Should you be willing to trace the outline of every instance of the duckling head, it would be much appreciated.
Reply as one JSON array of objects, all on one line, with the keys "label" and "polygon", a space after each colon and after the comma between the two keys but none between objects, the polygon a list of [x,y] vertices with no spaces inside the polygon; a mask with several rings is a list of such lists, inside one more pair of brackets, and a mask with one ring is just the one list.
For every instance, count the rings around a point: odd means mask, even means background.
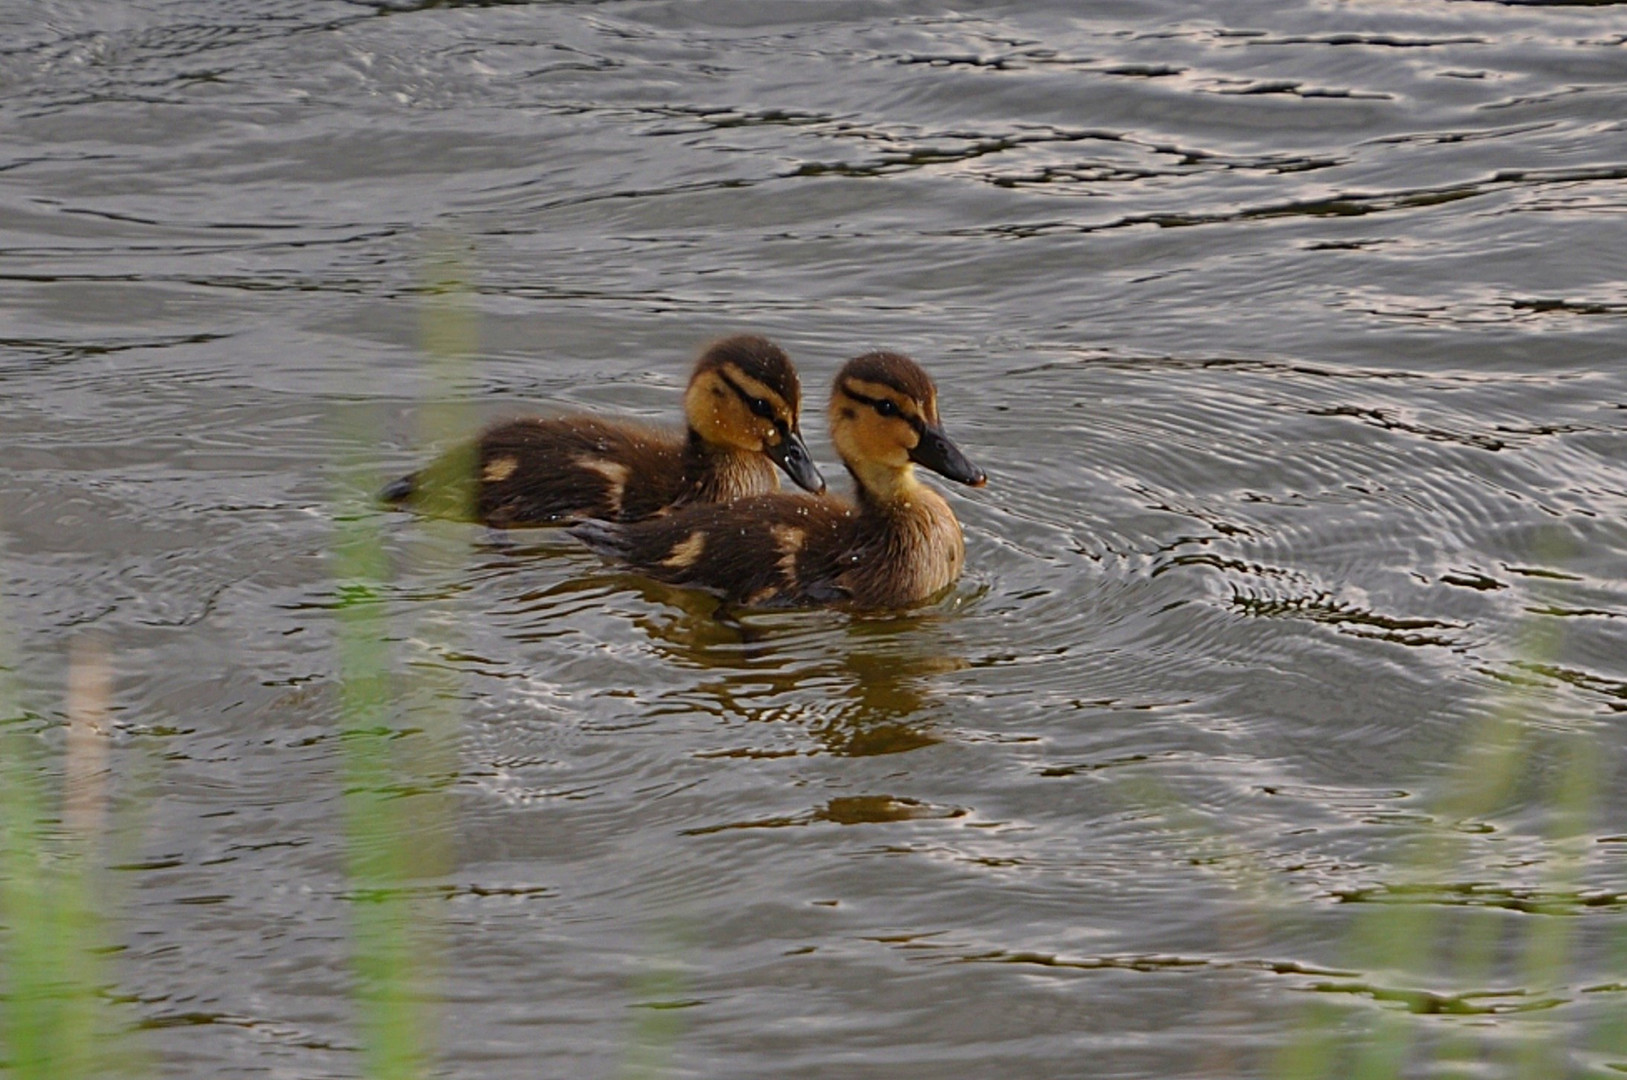
[{"label": "duckling head", "polygon": [[700,356],[685,395],[685,412],[690,429],[706,442],[731,449],[768,455],[799,486],[814,492],[824,491],[825,483],[800,435],[801,385],[795,368],[785,352],[768,339],[753,335],[735,335],[712,343]]},{"label": "duckling head", "polygon": [[986,483],[986,473],[969,461],[944,432],[939,418],[935,384],[914,360],[899,353],[879,351],[861,355],[848,362],[835,377],[830,404],[830,431],[839,454],[864,489],[880,497],[903,497],[916,483],[912,468],[916,463],[958,482],[978,488]]}]

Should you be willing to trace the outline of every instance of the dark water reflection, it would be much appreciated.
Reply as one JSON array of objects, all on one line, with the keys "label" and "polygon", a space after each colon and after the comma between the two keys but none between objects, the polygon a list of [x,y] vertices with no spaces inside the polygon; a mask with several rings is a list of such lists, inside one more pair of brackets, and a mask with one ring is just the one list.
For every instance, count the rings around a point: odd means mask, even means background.
[{"label": "dark water reflection", "polygon": [[[24,722],[50,762],[63,752],[69,643],[93,631],[108,648],[112,694],[105,794],[133,849],[118,854],[116,1005],[170,1075],[358,1075],[337,625],[362,600],[388,637],[394,753],[436,765],[401,799],[454,803],[424,826],[423,849],[456,853],[407,884],[441,937],[445,1068],[465,1076],[609,1076],[649,1059],[675,1076],[1266,1076],[1298,1048],[1318,1077],[1361,1072],[1365,1032],[1387,1032],[1414,1074],[1588,1076],[1627,1067],[1621,968],[1627,513],[1627,26],[1620,4],[981,4],[764,2],[428,4],[315,0],[41,0],[0,9],[0,587]],[[842,359],[876,345],[912,352],[938,377],[946,423],[992,478],[984,491],[950,493],[968,535],[968,577],[944,603],[905,617],[721,613],[710,599],[616,575],[556,533],[499,537],[362,508],[391,569],[376,597],[337,579],[333,553],[355,467],[394,476],[457,428],[518,411],[579,406],[671,416],[690,352],[709,336],[748,327],[785,343],[816,399]]]}]

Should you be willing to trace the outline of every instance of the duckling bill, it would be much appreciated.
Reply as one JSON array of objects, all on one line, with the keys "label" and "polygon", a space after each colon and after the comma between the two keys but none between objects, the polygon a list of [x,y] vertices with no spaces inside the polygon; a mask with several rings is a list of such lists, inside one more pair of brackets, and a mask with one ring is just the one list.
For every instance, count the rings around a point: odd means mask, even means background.
[{"label": "duckling bill", "polygon": [[477,521],[499,528],[563,524],[588,518],[632,522],[677,506],[724,501],[778,490],[777,466],[808,491],[823,492],[825,484],[800,435],[801,386],[795,367],[781,348],[760,335],[738,335],[718,340],[702,351],[683,397],[686,428],[680,434],[636,423],[583,415],[526,418],[499,423],[384,489],[382,499],[441,516]]},{"label": "duckling bill", "polygon": [[864,610],[906,608],[934,597],[959,579],[964,563],[964,539],[957,519],[945,499],[915,476],[917,464],[967,486],[982,486],[987,478],[943,432],[933,381],[915,361],[897,352],[872,352],[849,361],[836,377],[829,405],[830,435],[855,484],[854,498],[792,494],[764,494],[715,505],[693,505],[645,522],[585,521],[570,531],[594,550],[662,582],[703,587],[721,595],[727,603],[749,607],[829,605]]}]

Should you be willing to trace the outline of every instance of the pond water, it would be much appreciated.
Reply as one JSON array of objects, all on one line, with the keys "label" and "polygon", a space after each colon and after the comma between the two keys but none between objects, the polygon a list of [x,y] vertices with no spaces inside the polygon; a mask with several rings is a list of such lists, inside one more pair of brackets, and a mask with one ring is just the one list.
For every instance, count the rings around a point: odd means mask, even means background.
[{"label": "pond water", "polygon": [[[1392,1050],[1406,1075],[1610,1076],[1627,1067],[1627,573],[1627,7],[1466,2],[974,3],[669,0],[487,4],[271,0],[23,0],[0,11],[0,587],[19,721],[47,778],[62,776],[71,655],[106,655],[109,711],[94,789],[105,807],[109,1007],[164,1076],[356,1077],[367,1069],[351,966],[358,895],[343,700],[360,664],[384,665],[414,899],[440,1070],[459,1077],[1177,1077],[1383,1074]],[[737,329],[772,335],[798,360],[810,397],[809,444],[840,487],[819,406],[840,363],[877,346],[910,352],[936,376],[946,426],[991,482],[947,493],[967,532],[967,575],[949,598],[909,615],[863,619],[825,612],[718,618],[707,598],[618,575],[557,531],[496,535],[372,507],[358,494],[489,418],[580,406],[668,419],[698,347]],[[344,535],[388,560],[387,579],[356,600]],[[386,638],[379,657],[357,660],[356,631]]]}]

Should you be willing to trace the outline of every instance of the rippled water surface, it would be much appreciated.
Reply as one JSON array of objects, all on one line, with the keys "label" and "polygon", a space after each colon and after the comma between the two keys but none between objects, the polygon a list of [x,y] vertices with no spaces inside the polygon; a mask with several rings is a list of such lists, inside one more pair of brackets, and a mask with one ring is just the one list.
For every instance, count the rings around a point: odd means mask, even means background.
[{"label": "rippled water surface", "polygon": [[[297,0],[19,0],[0,9],[0,585],[25,727],[46,750],[60,749],[70,645],[94,636],[112,664],[105,795],[125,829],[113,870],[111,996],[163,1075],[329,1077],[362,1072],[353,996],[338,611],[350,594],[334,552],[341,525],[377,533],[391,576],[371,609],[387,637],[396,741],[445,766],[400,802],[452,793],[417,838],[445,858],[416,872],[436,952],[440,1051],[448,1076],[913,1077],[1262,1076],[1322,1049],[1328,1076],[1360,1064],[1362,1031],[1387,1032],[1415,1074],[1600,1076],[1627,1068],[1627,803],[1620,784],[1627,676],[1627,8],[1452,2],[791,3],[787,0],[476,4]],[[719,619],[705,598],[616,575],[557,532],[504,536],[348,504],[358,481],[405,471],[454,431],[500,415],[578,406],[669,417],[697,346],[739,328],[784,342],[817,402],[843,359],[874,346],[911,352],[937,377],[946,425],[992,480],[949,495],[968,533],[968,575],[949,599],[893,619],[810,613]],[[834,474],[817,408],[805,428]]]}]

